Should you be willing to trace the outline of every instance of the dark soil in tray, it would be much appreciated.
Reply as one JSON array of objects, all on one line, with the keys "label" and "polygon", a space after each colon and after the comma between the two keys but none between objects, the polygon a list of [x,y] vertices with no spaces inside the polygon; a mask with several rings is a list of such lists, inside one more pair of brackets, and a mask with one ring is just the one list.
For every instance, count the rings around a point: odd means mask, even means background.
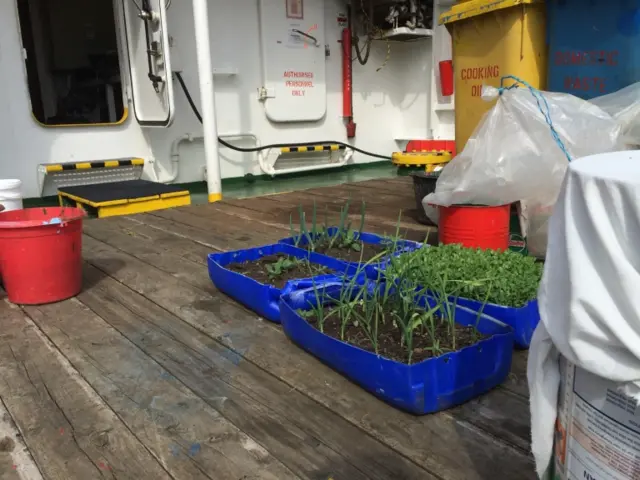
[{"label": "dark soil in tray", "polygon": [[[383,357],[403,363],[408,364],[408,352],[404,345],[401,345],[401,330],[393,325],[390,319],[384,323],[380,322],[378,326],[378,354]],[[433,344],[430,333],[426,332],[422,333],[418,327],[414,332],[413,343],[413,352],[411,364],[418,363],[435,355],[429,349]],[[375,353],[373,345],[361,327],[356,327],[351,324],[345,330],[344,341],[367,351]],[[466,327],[456,324],[456,338],[455,351],[460,350],[489,337],[478,332],[474,336],[474,327]],[[341,323],[338,315],[329,313],[324,323],[323,333],[341,341],[340,334]],[[435,337],[440,343],[440,348],[446,353],[454,350],[447,326],[440,323],[436,328]],[[306,319],[313,327],[318,328],[316,316],[312,316]]]},{"label": "dark soil in tray", "polygon": [[292,267],[284,269],[279,275],[273,275],[269,273],[268,266],[274,265],[282,258],[287,258],[287,255],[272,255],[259,258],[257,261],[230,264],[226,266],[227,269],[241,274],[251,278],[263,284],[272,285],[277,288],[282,289],[289,280],[309,278],[313,276],[330,274],[334,272],[327,267],[291,257],[290,258],[296,262]]},{"label": "dark soil in tray", "polygon": [[338,246],[332,246],[330,249],[322,245],[316,245],[315,252],[345,261],[352,262],[366,262],[387,250],[386,246],[375,244],[361,243],[362,251],[357,251],[349,247],[342,248]]}]

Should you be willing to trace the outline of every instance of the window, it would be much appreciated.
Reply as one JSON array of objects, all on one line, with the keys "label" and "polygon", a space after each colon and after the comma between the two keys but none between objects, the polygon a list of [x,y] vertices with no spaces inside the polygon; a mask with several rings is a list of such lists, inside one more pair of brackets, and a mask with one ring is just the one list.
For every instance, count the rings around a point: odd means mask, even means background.
[{"label": "window", "polygon": [[45,126],[113,124],[124,120],[126,113],[123,97],[114,10],[112,0],[17,0],[23,46],[26,52],[26,64],[28,84],[34,117]]}]

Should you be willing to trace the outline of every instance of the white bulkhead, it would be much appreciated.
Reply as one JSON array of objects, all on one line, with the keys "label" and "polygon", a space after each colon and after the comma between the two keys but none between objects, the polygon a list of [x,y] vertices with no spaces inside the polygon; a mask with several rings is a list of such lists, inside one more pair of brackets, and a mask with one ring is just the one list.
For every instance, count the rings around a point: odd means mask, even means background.
[{"label": "white bulkhead", "polygon": [[[159,182],[196,182],[206,180],[203,130],[173,72],[180,72],[196,105],[201,109],[192,2],[181,0],[8,0],[0,2],[0,177],[21,179],[24,197],[42,196],[39,165],[135,158],[145,159],[144,177]],[[407,139],[453,139],[453,102],[438,95],[437,62],[450,56],[450,42],[446,29],[437,26],[435,36],[402,42],[374,41],[366,66],[353,61],[353,109],[357,130],[355,138],[347,139],[343,114],[343,93],[341,37],[349,7],[343,0],[213,0],[208,2],[209,29],[218,134],[228,141],[243,147],[279,143],[341,141],[385,156],[402,149]],[[256,153],[243,153],[220,147],[220,167],[222,179],[263,174]],[[379,160],[355,152],[349,163],[363,163]],[[139,18],[146,7],[154,12],[154,19]],[[362,0],[353,0],[352,11],[358,15]],[[435,5],[435,17],[446,6]]]}]

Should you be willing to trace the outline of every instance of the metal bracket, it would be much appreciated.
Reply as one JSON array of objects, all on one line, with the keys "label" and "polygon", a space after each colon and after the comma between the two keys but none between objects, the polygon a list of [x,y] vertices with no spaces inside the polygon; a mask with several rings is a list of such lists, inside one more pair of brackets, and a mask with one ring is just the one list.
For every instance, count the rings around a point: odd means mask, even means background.
[{"label": "metal bracket", "polygon": [[268,88],[263,86],[263,87],[258,88],[258,100],[263,101],[269,98],[274,98],[276,97],[274,88]]}]

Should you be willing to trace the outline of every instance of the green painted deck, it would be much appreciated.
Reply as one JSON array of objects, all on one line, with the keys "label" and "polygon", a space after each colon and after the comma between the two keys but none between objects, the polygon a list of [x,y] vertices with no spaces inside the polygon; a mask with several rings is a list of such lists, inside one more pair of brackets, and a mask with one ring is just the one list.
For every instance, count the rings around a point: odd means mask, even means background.
[{"label": "green painted deck", "polygon": [[410,178],[393,178],[302,190],[278,195],[235,199],[126,217],[85,221],[83,242],[84,286],[79,297],[51,305],[24,308],[0,301],[1,334],[0,341],[0,479],[81,480],[107,478],[146,480],[176,479],[243,480],[364,480],[425,480],[536,479],[529,444],[529,415],[525,352],[515,352],[511,375],[504,384],[472,402],[434,415],[418,417],[400,412],[376,399],[288,341],[279,325],[264,321],[217,290],[209,280],[205,257],[210,253],[271,243],[289,234],[289,217],[302,204],[336,212],[347,198],[368,203],[366,230],[381,233],[394,231],[399,210],[405,211],[401,225],[408,238],[423,240],[429,230],[413,221],[414,198]]}]

